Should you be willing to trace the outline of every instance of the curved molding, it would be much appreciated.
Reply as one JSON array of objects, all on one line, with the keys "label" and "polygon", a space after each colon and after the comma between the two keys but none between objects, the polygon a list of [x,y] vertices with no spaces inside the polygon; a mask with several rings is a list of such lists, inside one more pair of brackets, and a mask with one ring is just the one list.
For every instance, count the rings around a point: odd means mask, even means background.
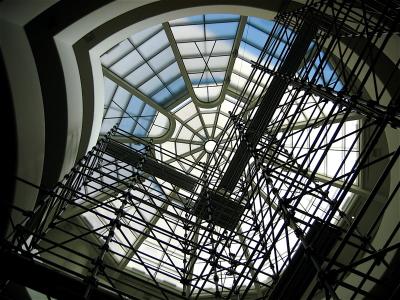
[{"label": "curved molding", "polygon": [[[40,185],[43,174],[43,166],[45,158],[45,114],[39,77],[34,57],[24,26],[36,16],[53,4],[55,1],[43,1],[27,3],[21,1],[13,3],[3,1],[0,5],[0,35],[1,55],[3,56],[15,113],[17,150],[16,156],[17,162],[16,175],[21,178],[36,185]],[[38,190],[20,181],[16,181],[14,199],[0,199],[1,202],[8,200],[13,202],[18,207],[29,210],[33,208],[38,194]],[[17,223],[21,215],[13,211],[12,219]]]},{"label": "curved molding", "polygon": [[209,102],[201,101],[197,96],[194,90],[193,85],[190,79],[185,66],[175,39],[172,32],[171,28],[168,22],[163,22],[163,28],[166,34],[178,65],[183,78],[190,97],[196,106],[203,108],[212,108],[217,106],[221,104],[225,99],[235,61],[237,56],[238,50],[241,42],[244,29],[247,21],[247,17],[241,16],[240,19],[229,59],[223,84],[220,94],[215,100]]},{"label": "curved molding", "polygon": [[[117,75],[107,68],[103,66],[102,68],[104,76],[111,80],[124,89],[158,111],[163,114],[168,118],[169,122],[169,127],[167,131],[161,136],[157,137],[148,137],[155,143],[161,143],[167,141],[173,134],[176,126],[176,122],[174,116],[168,111],[154,101],[150,98],[135,88],[125,80],[121,78]],[[115,139],[121,142],[125,141],[129,142],[132,140],[128,138],[120,137],[116,136]]]}]

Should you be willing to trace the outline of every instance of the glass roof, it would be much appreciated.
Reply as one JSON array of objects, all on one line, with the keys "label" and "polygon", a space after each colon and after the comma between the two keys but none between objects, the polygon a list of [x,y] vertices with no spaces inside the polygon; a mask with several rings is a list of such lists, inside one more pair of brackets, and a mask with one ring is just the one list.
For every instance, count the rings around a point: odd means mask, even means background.
[{"label": "glass roof", "polygon": [[[253,70],[252,65],[258,58],[268,38],[275,39],[270,33],[275,22],[254,17],[223,14],[208,14],[188,17],[164,23],[134,34],[105,53],[101,58],[104,72],[105,101],[103,122],[101,133],[105,134],[114,126],[135,136],[152,139],[159,148],[186,159],[185,164],[159,151],[156,158],[186,173],[200,178],[203,166],[215,166],[217,157],[223,156],[216,167],[222,174],[227,164],[236,138],[229,130],[223,131],[231,112],[237,104],[243,110],[242,100],[249,94],[241,95],[250,74]],[[146,263],[152,267],[151,274],[180,288],[179,274],[183,258],[178,241],[173,240],[164,232],[155,232],[154,236],[145,238],[138,232],[145,231],[145,223],[132,225],[137,229],[134,233],[126,229],[126,234],[139,251],[147,255]],[[358,156],[358,141],[355,147],[350,147],[356,139],[359,120],[352,120],[341,127],[338,136],[339,140],[334,144],[318,170],[318,175],[330,177],[340,175],[353,166]],[[327,102],[321,103],[317,95],[308,95],[305,103],[306,107],[298,117],[295,125],[302,129],[307,120],[321,118],[329,114],[332,108]],[[314,66],[308,71],[305,66],[299,70],[300,75],[306,71],[308,77],[339,92],[342,87],[330,63],[326,63],[321,70]],[[308,140],[302,140],[306,135],[299,131],[291,131],[284,147],[299,156],[309,148],[314,128],[310,126]],[[142,262],[133,260],[124,263],[123,257],[131,255],[128,248],[115,243],[111,246],[117,254],[114,258],[125,267],[148,273]],[[294,37],[294,33],[287,31],[284,37],[275,42],[274,56],[268,58],[270,67],[275,70],[281,61],[281,56],[286,50],[286,46]],[[289,240],[282,239],[277,247],[278,251],[271,259],[278,265],[284,262],[289,247],[295,247],[298,243],[294,234],[289,232]],[[308,195],[301,200],[301,207],[305,210],[323,216],[326,210],[323,206],[315,208],[313,195]],[[142,185],[144,189],[159,191],[160,197],[165,197],[161,190],[170,184],[149,177]],[[170,226],[162,219],[154,217],[156,208],[150,206],[141,218],[162,228]],[[244,260],[247,249],[239,240],[232,240],[230,249]],[[283,118],[283,110],[277,109],[272,122],[283,132],[288,120]],[[105,219],[86,212],[85,217],[94,228],[99,228],[106,223]],[[253,81],[247,90],[254,88],[256,98],[268,83],[269,75],[260,82]],[[267,265],[258,276],[260,281],[267,281],[275,271]],[[194,265],[194,275],[204,271],[205,262],[200,259]],[[294,91],[290,85],[280,103],[281,108]],[[119,207],[120,200],[118,195],[108,199],[109,206]],[[166,210],[178,215],[184,214],[178,206],[166,206]],[[206,151],[205,144],[211,140],[218,142],[214,151]],[[224,280],[226,286],[233,283],[233,276],[225,273]],[[170,230],[184,234],[184,229],[177,223]],[[133,215],[140,213],[138,207],[127,207],[128,212]],[[242,224],[241,231],[246,232],[251,228],[250,221]],[[326,128],[328,136],[336,131],[338,124]],[[145,192],[135,191],[135,197],[143,199],[147,197]],[[170,245],[163,250],[157,239],[165,240]],[[314,161],[321,157],[324,148],[315,152]],[[147,199],[157,206],[166,205],[161,201]],[[246,117],[251,118],[257,108],[253,106]],[[212,289],[212,282],[204,281],[205,289]],[[252,247],[261,237],[253,236],[254,241],[247,246]],[[339,192],[339,188],[333,188],[328,192],[333,195]],[[309,47],[309,53],[316,51],[314,44]],[[263,259],[259,257],[252,262],[256,265]],[[102,208],[104,216],[113,213]],[[345,167],[338,165],[337,161],[345,161]],[[300,99],[305,94],[301,92],[296,96]],[[174,194],[171,186],[167,194]],[[285,193],[284,182],[280,192]],[[307,215],[298,216],[306,221]],[[267,186],[263,193],[270,193]],[[325,53],[319,52],[321,60]],[[175,279],[165,274],[176,275]],[[294,104],[292,116],[297,108]],[[350,148],[349,157],[344,158]],[[140,144],[131,146],[140,148]],[[164,258],[166,252],[171,254]],[[127,219],[123,222],[133,222]]]},{"label": "glass roof", "polygon": [[215,100],[220,96],[225,79],[227,75],[226,72],[236,37],[240,20],[240,16],[236,15],[201,15],[181,19],[169,22],[174,39],[177,45],[196,97],[201,101],[206,102],[211,102]]}]

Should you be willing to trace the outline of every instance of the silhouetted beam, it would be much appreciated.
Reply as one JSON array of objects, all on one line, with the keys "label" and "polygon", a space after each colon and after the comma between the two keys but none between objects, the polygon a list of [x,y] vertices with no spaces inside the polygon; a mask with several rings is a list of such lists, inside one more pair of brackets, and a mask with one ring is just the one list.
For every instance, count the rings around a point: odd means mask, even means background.
[{"label": "silhouetted beam", "polygon": [[[12,252],[6,251],[2,251],[0,254],[0,279],[13,281],[19,284],[30,288],[57,299],[83,299],[83,296],[88,284],[84,282],[82,278],[75,277],[68,275],[64,272],[58,271],[34,260]],[[105,299],[103,300],[121,299],[118,295],[108,290],[98,287],[94,287],[91,295],[91,299]]]},{"label": "silhouetted beam", "polygon": [[[253,145],[257,144],[262,136],[265,132],[280,101],[288,87],[287,81],[277,76],[275,76],[272,80],[265,94],[261,100],[259,107],[252,120],[250,121],[246,135],[248,139]],[[305,21],[299,30],[291,48],[290,48],[285,60],[277,71],[286,74],[294,74],[300,65],[317,31],[317,26],[309,21],[313,18],[305,18]],[[251,154],[245,142],[241,142],[238,147],[227,170],[222,179],[219,187],[232,192],[251,157]]]},{"label": "silhouetted beam", "polygon": [[[191,176],[178,171],[175,169],[165,164],[163,164],[150,157],[146,157],[143,166],[143,171],[149,174],[164,180],[176,186],[184,189],[189,191],[193,191],[198,181],[199,180]],[[117,142],[111,140],[107,146],[105,152],[115,158],[131,165],[136,166],[142,158],[142,154],[136,151],[131,148]]]},{"label": "silhouetted beam", "polygon": [[[245,208],[244,206],[238,203],[233,201],[222,194],[220,194],[210,191],[209,194],[210,199],[209,199],[212,210],[212,219],[215,225],[217,225],[221,227],[232,231],[236,228]],[[208,220],[208,203],[205,193],[201,194],[196,203],[192,212],[196,216],[205,220]]]}]

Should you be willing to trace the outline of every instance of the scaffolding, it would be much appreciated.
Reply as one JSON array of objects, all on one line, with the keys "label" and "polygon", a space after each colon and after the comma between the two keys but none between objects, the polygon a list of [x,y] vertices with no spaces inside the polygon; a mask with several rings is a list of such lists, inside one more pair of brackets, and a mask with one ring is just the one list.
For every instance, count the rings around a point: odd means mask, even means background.
[{"label": "scaffolding", "polygon": [[[212,164],[197,165],[199,177],[184,172],[166,163],[164,157],[171,158],[183,166],[192,164],[145,138],[135,137],[115,127],[105,136],[37,206],[33,212],[23,212],[26,217],[22,223],[15,224],[8,240],[2,243],[2,263],[24,266],[27,276],[19,274],[19,280],[57,298],[62,293],[85,299],[215,299],[295,299],[301,296],[339,299],[338,293],[347,293],[351,299],[362,296],[372,299],[395,295],[398,283],[393,275],[399,265],[399,221],[383,225],[384,216],[400,198],[399,181],[390,183],[390,175],[400,155],[400,140],[395,141],[383,150],[384,134],[389,128],[399,138],[400,118],[399,59],[381,70],[385,52],[393,35],[399,35],[399,3],[371,1],[311,1],[300,9],[281,12],[258,60],[252,62],[253,70],[221,136],[228,136],[229,143],[219,144],[224,153]],[[327,159],[340,143],[343,154],[336,164],[326,164]],[[42,286],[31,276],[36,273],[53,279],[54,285]],[[57,280],[73,287],[68,289],[56,286]],[[375,239],[380,227],[385,228],[385,234]],[[323,164],[333,176],[321,174]],[[335,71],[329,75],[324,71],[329,64]],[[282,52],[279,48],[283,40],[287,46]],[[345,125],[357,119],[356,127]],[[267,82],[260,93],[260,82]],[[129,142],[121,143],[116,135]]]}]

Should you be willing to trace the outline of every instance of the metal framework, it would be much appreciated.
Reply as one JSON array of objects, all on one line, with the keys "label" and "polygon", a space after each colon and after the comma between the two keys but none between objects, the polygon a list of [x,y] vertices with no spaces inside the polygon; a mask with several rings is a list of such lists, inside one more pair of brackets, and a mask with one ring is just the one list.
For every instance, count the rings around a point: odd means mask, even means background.
[{"label": "metal framework", "polygon": [[[399,34],[400,3],[396,1],[311,1],[299,10],[279,13],[258,61],[252,61],[253,70],[229,115],[228,121],[218,134],[213,133],[219,149],[202,164],[199,157],[194,162],[187,158],[191,153],[179,156],[151,140],[133,136],[116,125],[31,212],[23,212],[27,218],[19,224],[13,224],[13,232],[1,245],[1,263],[23,265],[30,276],[34,272],[51,277],[56,285],[60,273],[74,289],[64,293],[85,299],[201,299],[294,299],[303,296],[331,299],[366,297],[370,299],[395,298],[399,292],[398,272],[400,253],[400,220],[387,221],[391,209],[398,207],[400,181],[393,173],[400,154],[400,115],[399,60],[385,66],[385,74],[381,76],[381,61],[392,37]],[[9,278],[61,299],[60,290],[54,286],[44,286],[27,276],[15,274]],[[389,130],[398,138],[385,146],[384,134]],[[239,35],[243,34],[245,18],[240,18]],[[325,70],[328,65],[334,68],[328,79]],[[164,24],[170,38],[172,34],[168,24]],[[357,119],[356,127],[347,125]],[[228,67],[232,73],[232,57]],[[234,49],[239,48],[236,37]],[[286,47],[280,50],[283,41]]]}]

